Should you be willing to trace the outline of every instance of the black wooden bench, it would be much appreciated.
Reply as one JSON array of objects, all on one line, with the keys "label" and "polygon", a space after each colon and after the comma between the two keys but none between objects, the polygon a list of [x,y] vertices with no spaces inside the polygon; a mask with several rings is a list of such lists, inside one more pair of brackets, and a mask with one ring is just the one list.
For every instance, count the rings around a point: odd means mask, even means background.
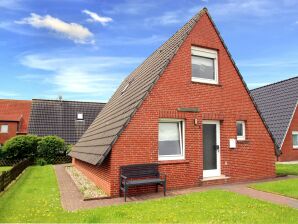
[{"label": "black wooden bench", "polygon": [[120,189],[124,194],[124,200],[126,201],[127,192],[129,187],[147,185],[156,185],[156,190],[158,193],[158,185],[163,186],[164,192],[164,197],[166,194],[166,175],[159,172],[158,169],[158,164],[154,163],[149,163],[151,164],[138,164],[123,166],[120,167]]}]

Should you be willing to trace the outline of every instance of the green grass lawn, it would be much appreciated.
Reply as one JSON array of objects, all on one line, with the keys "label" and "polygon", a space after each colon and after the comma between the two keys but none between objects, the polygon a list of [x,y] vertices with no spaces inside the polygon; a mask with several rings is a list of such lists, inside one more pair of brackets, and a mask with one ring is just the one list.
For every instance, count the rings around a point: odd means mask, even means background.
[{"label": "green grass lawn", "polygon": [[60,203],[58,187],[54,171],[52,166],[35,167],[29,167],[19,180],[6,192],[0,198],[0,222],[77,222],[127,222],[131,223],[140,222],[169,222],[182,222],[235,223],[298,223],[298,210],[253,199],[234,193],[217,190],[213,190],[199,193],[194,193],[186,195],[136,203],[128,203],[124,205],[107,207],[74,212],[68,212],[63,210]]},{"label": "green grass lawn", "polygon": [[9,166],[0,166],[0,173],[3,171],[7,171],[11,169],[13,167]]},{"label": "green grass lawn", "polygon": [[276,164],[276,174],[281,175],[298,175],[298,164]]},{"label": "green grass lawn", "polygon": [[294,179],[282,180],[278,181],[268,182],[251,185],[252,188],[263,191],[280,194],[286,196],[298,199],[298,178],[296,178]]}]

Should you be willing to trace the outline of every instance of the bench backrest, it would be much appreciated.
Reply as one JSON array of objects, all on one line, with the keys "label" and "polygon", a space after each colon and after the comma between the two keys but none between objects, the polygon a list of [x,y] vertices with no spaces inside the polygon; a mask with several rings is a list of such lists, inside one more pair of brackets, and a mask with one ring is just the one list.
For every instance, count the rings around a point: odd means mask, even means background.
[{"label": "bench backrest", "polygon": [[157,163],[152,163],[148,164],[138,164],[123,166],[120,167],[120,171],[121,175],[123,175],[129,178],[133,178],[152,177],[157,177],[159,176],[158,165]]}]

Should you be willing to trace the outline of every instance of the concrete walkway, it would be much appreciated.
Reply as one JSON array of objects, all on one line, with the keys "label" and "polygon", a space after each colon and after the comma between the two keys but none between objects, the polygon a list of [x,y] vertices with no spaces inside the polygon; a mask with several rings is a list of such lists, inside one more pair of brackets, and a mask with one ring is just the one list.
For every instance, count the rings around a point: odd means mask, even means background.
[{"label": "concrete walkway", "polygon": [[289,161],[287,162],[276,162],[276,164],[298,164],[298,161]]},{"label": "concrete walkway", "polygon": [[[62,207],[66,210],[71,211],[107,206],[124,204],[123,198],[116,198],[93,200],[84,201],[82,195],[77,188],[75,184],[65,169],[65,165],[54,165],[55,170],[60,191]],[[205,187],[197,187],[179,190],[167,191],[167,197],[175,196],[195,192],[200,192],[212,189],[221,189],[230,191],[249,196],[258,199],[278,204],[285,205],[298,209],[298,200],[274,194],[263,192],[248,188],[247,185],[257,182],[249,182],[251,183],[225,185]],[[159,193],[147,194],[131,197],[127,197],[127,202],[138,201],[143,201],[145,200],[162,198],[164,193],[160,192]],[[278,180],[284,179],[295,178],[295,176],[290,176],[288,177],[281,177],[273,179],[262,181],[262,182]]]},{"label": "concrete walkway", "polygon": [[298,200],[293,198],[286,197],[281,195],[270,193],[256,190],[248,187],[247,184],[241,184],[237,185],[232,185],[222,186],[222,189],[226,189],[226,190],[230,191],[251,197],[257,199],[270,202],[275,204],[284,205],[294,208],[298,209]]}]

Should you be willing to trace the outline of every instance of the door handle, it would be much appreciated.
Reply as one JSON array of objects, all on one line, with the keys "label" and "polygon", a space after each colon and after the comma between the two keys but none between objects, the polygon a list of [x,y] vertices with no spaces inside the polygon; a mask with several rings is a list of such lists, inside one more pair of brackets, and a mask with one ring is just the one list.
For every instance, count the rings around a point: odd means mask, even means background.
[{"label": "door handle", "polygon": [[218,152],[220,147],[219,146],[219,145],[215,145],[215,148]]}]

